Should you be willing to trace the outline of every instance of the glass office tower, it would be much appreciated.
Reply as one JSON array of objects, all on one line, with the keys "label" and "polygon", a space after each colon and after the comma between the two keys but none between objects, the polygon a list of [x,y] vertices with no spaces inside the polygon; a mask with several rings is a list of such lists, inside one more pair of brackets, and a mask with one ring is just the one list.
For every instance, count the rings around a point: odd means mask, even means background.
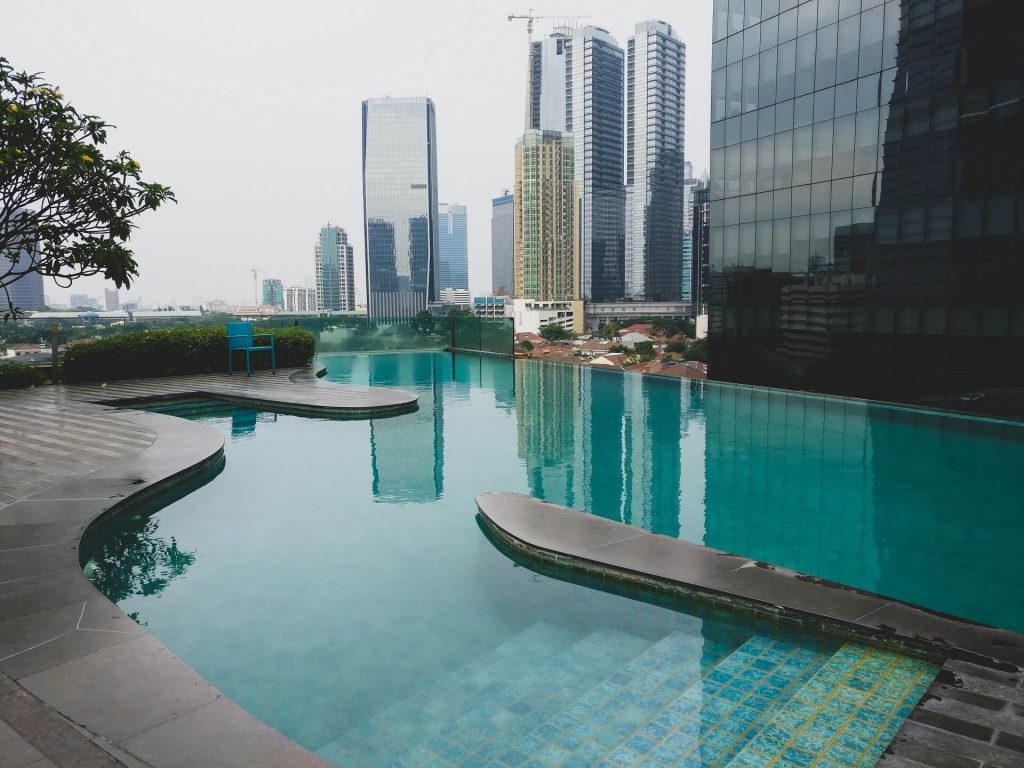
[{"label": "glass office tower", "polygon": [[[11,306],[21,311],[38,310],[45,306],[44,285],[44,278],[39,272],[30,271],[30,267],[37,263],[37,248],[35,243],[29,243],[26,238],[24,246],[14,245],[9,253],[0,252],[0,277],[6,281],[7,293],[0,289],[0,318],[9,311]],[[12,230],[23,215],[27,215],[27,209],[16,209],[10,216]],[[6,212],[0,208],[0,219]],[[22,276],[12,281],[10,279],[20,274]]]},{"label": "glass office tower", "polygon": [[697,310],[697,315],[707,312],[707,302],[710,291],[710,248],[709,244],[710,228],[710,190],[705,180],[698,180],[691,193],[692,205],[691,209],[692,223],[690,228],[692,261],[691,274],[691,299]]},{"label": "glass office tower", "polygon": [[625,298],[639,301],[680,301],[683,282],[681,272],[684,256],[684,187],[688,175],[684,167],[685,47],[670,25],[656,20],[636,24],[635,35],[628,39],[626,57],[626,95]]},{"label": "glass office tower", "polygon": [[1024,403],[1024,217],[1021,83],[1024,70],[1024,4],[1016,0],[806,0],[715,0],[712,86],[711,259],[711,374],[719,379],[957,407],[966,404],[996,412]]},{"label": "glass office tower", "polygon": [[439,290],[450,288],[468,290],[468,256],[467,233],[467,214],[465,205],[440,203],[438,213],[439,249]]},{"label": "glass office tower", "polygon": [[683,250],[681,300],[685,302],[695,302],[697,295],[693,288],[694,278],[693,235],[693,213],[694,191],[698,181],[693,175],[693,169],[691,161],[684,161],[683,182]]},{"label": "glass office tower", "polygon": [[530,69],[527,110],[526,129],[546,131],[566,131],[567,94],[572,84],[567,78],[568,51],[571,45],[572,28],[566,27],[556,27],[550,35],[531,44],[529,65]]},{"label": "glass office tower", "polygon": [[492,200],[491,239],[492,280],[492,294],[496,296],[511,296],[514,289],[514,195],[507,193]]},{"label": "glass office tower", "polygon": [[273,306],[283,309],[285,308],[283,285],[281,279],[267,278],[262,281],[262,305]]},{"label": "glass office tower", "polygon": [[624,294],[624,125],[624,53],[607,30],[589,26],[573,30],[565,61],[568,85],[565,130],[573,134],[575,176],[579,197],[580,287],[582,299],[595,302],[621,299]]},{"label": "glass office tower", "polygon": [[363,129],[363,186],[366,250],[368,315],[371,319],[410,318],[438,298],[439,254],[435,116],[433,101],[426,97],[403,98],[384,97],[366,100],[362,105]]},{"label": "glass office tower", "polygon": [[348,241],[347,233],[342,227],[328,225],[321,228],[319,238],[314,247],[316,291],[316,310],[321,311],[355,311],[354,261],[353,248]]}]

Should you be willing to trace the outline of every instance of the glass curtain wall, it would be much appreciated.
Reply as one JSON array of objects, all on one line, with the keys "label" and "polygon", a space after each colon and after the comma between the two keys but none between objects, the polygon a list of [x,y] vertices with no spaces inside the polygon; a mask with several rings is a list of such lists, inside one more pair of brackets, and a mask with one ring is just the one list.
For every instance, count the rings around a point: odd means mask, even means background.
[{"label": "glass curtain wall", "polygon": [[366,246],[368,312],[370,319],[411,317],[438,298],[438,266],[439,258],[436,142],[434,104],[429,98],[386,98],[363,101],[363,184]]},{"label": "glass curtain wall", "polygon": [[1024,262],[1020,256],[1024,218],[1021,92],[1024,69],[1024,4],[1014,0],[887,0],[715,0],[712,61],[711,247],[711,373],[714,378],[950,406],[987,399],[992,411],[1024,410]]}]

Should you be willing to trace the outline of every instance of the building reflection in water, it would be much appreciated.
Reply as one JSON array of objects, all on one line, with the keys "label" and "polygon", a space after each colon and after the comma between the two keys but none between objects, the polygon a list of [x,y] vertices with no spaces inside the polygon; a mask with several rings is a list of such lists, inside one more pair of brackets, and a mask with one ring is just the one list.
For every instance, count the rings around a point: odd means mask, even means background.
[{"label": "building reflection in water", "polygon": [[371,386],[397,387],[413,390],[419,395],[418,410],[401,418],[370,419],[370,452],[373,494],[376,500],[391,502],[423,502],[440,498],[444,489],[443,471],[444,457],[444,382],[450,378],[444,369],[448,362],[442,354],[411,354],[399,355],[367,355],[368,379]]},{"label": "building reflection in water", "polygon": [[[703,532],[703,445],[695,441],[684,447],[682,438],[695,426],[703,430],[699,388],[683,382],[577,368],[573,366],[530,362],[516,365],[518,450],[525,466],[531,495],[668,535],[679,536],[683,529]],[[684,475],[684,455],[688,464]]]}]

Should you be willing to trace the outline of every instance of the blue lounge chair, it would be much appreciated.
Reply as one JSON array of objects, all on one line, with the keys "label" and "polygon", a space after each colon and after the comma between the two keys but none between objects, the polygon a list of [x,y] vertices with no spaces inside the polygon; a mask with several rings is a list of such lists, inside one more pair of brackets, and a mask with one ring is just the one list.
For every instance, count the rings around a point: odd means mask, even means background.
[{"label": "blue lounge chair", "polygon": [[[251,353],[255,351],[269,351],[271,356],[271,363],[272,371],[276,376],[276,353],[274,336],[270,334],[253,334],[252,323],[246,322],[226,322],[228,349],[228,360],[229,374],[233,374],[233,355],[235,351],[245,351],[247,375],[252,375]],[[269,343],[253,344],[256,338],[269,339]]]}]

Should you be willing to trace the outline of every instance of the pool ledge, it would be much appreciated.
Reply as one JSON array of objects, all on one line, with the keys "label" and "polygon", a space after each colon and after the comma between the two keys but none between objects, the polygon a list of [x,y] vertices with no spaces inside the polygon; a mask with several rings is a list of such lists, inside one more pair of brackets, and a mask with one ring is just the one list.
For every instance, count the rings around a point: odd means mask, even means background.
[{"label": "pool ledge", "polygon": [[417,406],[414,393],[321,383],[312,369],[232,377],[213,375],[118,382],[107,385],[61,386],[0,392],[0,436],[7,447],[0,470],[0,763],[4,766],[147,766],[151,768],[309,766],[328,768],[328,763],[250,715],[183,662],[94,588],[82,572],[80,545],[98,524],[135,510],[158,493],[181,492],[212,477],[223,464],[223,436],[212,427],[167,415],[109,407],[126,402],[200,395],[323,416],[368,415],[388,416]]},{"label": "pool ledge", "polygon": [[281,369],[275,374],[261,369],[250,376],[240,373],[232,375],[218,373],[117,381],[89,384],[66,385],[51,389],[62,389],[70,399],[110,405],[126,405],[178,398],[209,398],[301,415],[360,418],[389,416],[413,411],[417,408],[418,395],[410,391],[394,388],[357,386],[323,381],[324,368]]},{"label": "pool ledge", "polygon": [[475,498],[483,523],[503,544],[528,557],[604,579],[619,581],[645,589],[729,605],[770,618],[885,645],[923,651],[944,662],[942,671],[887,750],[879,765],[963,765],[1024,766],[1024,635],[981,625],[765,563],[661,535],[523,495],[508,493],[486,493]]}]

